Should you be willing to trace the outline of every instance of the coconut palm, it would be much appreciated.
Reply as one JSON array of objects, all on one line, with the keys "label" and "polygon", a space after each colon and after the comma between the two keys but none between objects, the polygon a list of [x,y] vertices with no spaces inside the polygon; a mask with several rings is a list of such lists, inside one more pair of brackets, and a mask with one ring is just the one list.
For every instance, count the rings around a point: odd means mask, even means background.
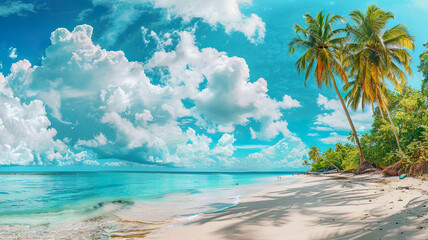
[{"label": "coconut palm", "polygon": [[342,28],[334,29],[332,25],[338,21],[346,21],[343,17],[339,15],[329,16],[320,11],[314,18],[308,13],[304,15],[307,25],[306,29],[297,24],[294,25],[295,35],[289,43],[289,50],[291,55],[298,49],[305,50],[304,54],[299,59],[296,63],[296,66],[299,74],[305,70],[305,86],[310,74],[313,70],[314,78],[320,88],[322,86],[333,86],[345,112],[354,136],[359,151],[360,159],[360,164],[366,163],[355,128],[349,114],[344,101],[338,89],[336,82],[335,75],[339,75],[342,81],[348,84],[345,67],[342,66],[343,54],[342,47],[347,38],[341,34],[347,31]]},{"label": "coconut palm", "polygon": [[[406,77],[405,72],[411,76],[412,72],[410,66],[412,59],[408,51],[414,49],[414,36],[410,35],[405,25],[399,24],[391,28],[387,29],[387,22],[395,17],[391,12],[380,9],[375,5],[370,5],[367,9],[365,14],[358,10],[351,11],[350,18],[356,23],[352,26],[346,25],[351,37],[351,42],[347,45],[347,49],[349,56],[346,60],[350,70],[350,77],[355,78],[355,82],[364,94],[365,100],[377,103],[381,111],[385,109],[392,127],[399,151],[401,151],[401,148],[395,125],[393,121],[387,105],[387,99],[385,78],[401,93],[401,86],[405,83]],[[355,100],[359,91],[354,91],[349,98]],[[404,68],[404,71],[400,68]]]},{"label": "coconut palm", "polygon": [[[367,92],[369,91],[363,91],[363,89],[360,82],[356,81],[351,81],[348,85],[344,87],[344,91],[347,91],[347,93],[344,98],[344,99],[353,110],[357,110],[360,105],[363,111],[368,103],[372,105],[373,114],[374,116],[374,102],[379,106],[380,112],[382,119],[386,119],[385,118],[383,111],[384,105],[382,105],[381,96],[387,96],[386,88],[381,87],[382,92],[375,91],[372,93]],[[372,85],[372,90],[377,90],[377,87]],[[374,94],[374,99],[372,95],[370,94]]]}]

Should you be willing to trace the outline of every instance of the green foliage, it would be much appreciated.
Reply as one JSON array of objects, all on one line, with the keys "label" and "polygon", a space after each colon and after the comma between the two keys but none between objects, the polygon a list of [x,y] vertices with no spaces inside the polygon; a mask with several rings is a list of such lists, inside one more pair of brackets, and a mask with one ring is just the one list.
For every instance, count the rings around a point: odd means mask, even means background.
[{"label": "green foliage", "polygon": [[422,72],[423,74],[424,79],[422,81],[421,89],[423,94],[426,96],[428,96],[428,43],[422,45],[427,48],[420,56],[420,64],[418,67],[418,71]]},{"label": "green foliage", "polygon": [[398,153],[399,158],[401,159],[404,164],[404,172],[407,172],[410,168],[412,166],[420,161],[428,159],[428,129],[426,126],[425,129],[422,133],[421,139],[411,142],[408,146],[405,153]]},{"label": "green foliage", "polygon": [[[404,86],[401,94],[393,92],[388,92],[388,99],[390,99],[388,104],[394,123],[398,129],[398,136],[403,149],[402,153],[398,152],[396,143],[390,122],[380,117],[379,111],[379,107],[376,107],[373,117],[374,121],[370,130],[362,135],[360,139],[362,150],[367,161],[372,164],[379,165],[388,166],[400,160],[404,162],[406,172],[413,165],[422,159],[427,159],[428,155],[428,96],[423,94],[421,90],[415,90],[408,86]],[[359,163],[359,156],[356,146],[349,144],[336,144],[334,149],[328,149],[324,152],[320,152],[318,148],[313,146],[309,152],[311,168],[312,171],[317,171],[335,168],[334,165],[343,170],[354,169],[358,167]]]},{"label": "green foliage", "polygon": [[319,171],[333,169],[337,168],[343,170],[353,169],[359,166],[359,158],[358,149],[354,146],[348,144],[344,145],[337,143],[334,150],[330,148],[324,153],[320,153],[317,147],[313,146],[310,148],[309,155],[310,156],[309,161],[306,160],[307,164],[311,160],[311,167],[312,165],[311,171]]},{"label": "green foliage", "polygon": [[[400,160],[404,163],[405,171],[409,170],[411,166],[421,161],[427,161],[428,157],[428,50],[421,54],[418,69],[423,75],[421,90],[413,89],[405,83],[407,76],[413,74],[410,66],[412,59],[408,51],[414,49],[414,36],[410,35],[405,25],[399,24],[387,30],[387,22],[393,19],[393,13],[381,10],[375,5],[370,5],[365,14],[357,10],[351,12],[350,17],[354,25],[346,24],[347,37],[336,37],[341,41],[332,41],[346,47],[333,47],[329,44],[321,44],[317,37],[323,32],[319,26],[324,26],[325,22],[321,21],[318,25],[311,23],[306,30],[296,24],[296,33],[301,31],[304,37],[296,37],[290,44],[290,51],[294,51],[298,47],[306,49],[310,56],[301,58],[299,70],[308,69],[306,76],[311,69],[314,59],[323,59],[314,54],[316,48],[320,52],[330,49],[335,62],[323,61],[321,67],[317,66],[315,71],[315,79],[320,84],[329,82],[316,75],[329,76],[323,73],[327,64],[336,69],[335,74],[339,74],[345,82],[345,91],[349,91],[345,98],[350,106],[355,109],[360,105],[364,108],[365,104],[378,105],[373,111],[374,121],[370,130],[362,135],[360,141],[361,148],[366,160],[371,164],[388,166]],[[354,140],[351,144],[336,144],[334,149],[328,149],[324,152],[320,152],[314,145],[309,152],[310,159],[306,161],[307,166],[311,165],[311,171],[317,171],[338,168],[343,170],[354,169],[359,166],[359,153]],[[387,90],[386,79],[397,89],[397,92]],[[391,117],[384,119],[381,113],[389,110]],[[316,20],[325,19],[321,11]],[[346,81],[347,77],[354,78],[350,83]],[[428,42],[424,46],[428,49]],[[398,150],[401,144],[402,151]]]}]

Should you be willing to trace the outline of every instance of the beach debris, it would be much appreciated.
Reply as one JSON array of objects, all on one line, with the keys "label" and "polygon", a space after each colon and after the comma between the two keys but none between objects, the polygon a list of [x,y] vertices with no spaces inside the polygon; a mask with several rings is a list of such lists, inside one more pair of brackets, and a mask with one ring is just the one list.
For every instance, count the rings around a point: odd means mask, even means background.
[{"label": "beach debris", "polygon": [[425,174],[428,174],[428,159],[423,159],[418,162],[412,165],[407,173],[411,176],[421,176]]},{"label": "beach debris", "polygon": [[398,176],[400,171],[403,167],[403,163],[400,161],[399,161],[394,164],[389,166],[382,171],[382,175],[387,176]]},{"label": "beach debris", "polygon": [[405,174],[403,174],[399,176],[399,179],[403,179],[407,177],[407,175]]},{"label": "beach debris", "polygon": [[369,162],[365,161],[354,171],[354,175],[355,174],[359,175],[360,174],[372,172],[377,171]]}]

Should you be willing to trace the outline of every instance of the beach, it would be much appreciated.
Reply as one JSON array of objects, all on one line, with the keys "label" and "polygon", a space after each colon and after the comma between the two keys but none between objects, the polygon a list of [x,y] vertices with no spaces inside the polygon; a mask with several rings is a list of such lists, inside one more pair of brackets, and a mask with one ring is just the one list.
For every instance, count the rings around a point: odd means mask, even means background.
[{"label": "beach", "polygon": [[[80,175],[3,175],[4,179],[26,178],[27,185],[33,185],[36,178],[39,183],[42,178],[45,185],[52,179],[56,182],[85,177],[90,180],[87,185],[69,186],[68,191],[74,194],[64,193],[61,197],[62,208],[50,207],[60,192],[55,192],[53,188],[46,188],[44,192],[53,192],[52,198],[36,211],[27,206],[26,211],[0,215],[0,239],[175,239],[179,240],[214,239],[248,240],[281,239],[428,239],[428,185],[426,180],[407,177],[401,180],[397,177],[383,177],[379,174],[366,174],[362,175],[344,174],[309,175],[305,174],[280,176],[245,174],[191,174],[103,173]],[[163,189],[164,193],[137,198],[137,193],[142,190],[142,182],[155,178],[158,186],[174,179],[179,187],[173,189],[169,186]],[[88,195],[92,186],[104,187],[104,198],[88,198],[83,202],[74,202],[69,200]],[[13,196],[23,199],[13,204],[36,203],[49,195],[27,195],[24,191],[25,197],[17,193]],[[135,188],[125,188],[120,184],[112,185],[102,181],[111,178],[120,179],[129,184],[133,179]],[[106,198],[107,193],[111,193],[111,198]]]},{"label": "beach", "polygon": [[383,177],[379,174],[362,175],[344,174],[332,174],[320,176],[299,175],[284,177],[283,182],[289,178],[298,179],[293,183],[270,187],[268,182],[265,190],[252,195],[241,198],[239,204],[224,211],[199,215],[185,222],[168,222],[147,236],[147,239],[245,239],[249,240],[270,239],[428,239],[428,185],[426,181],[408,177],[402,180],[397,177]]}]

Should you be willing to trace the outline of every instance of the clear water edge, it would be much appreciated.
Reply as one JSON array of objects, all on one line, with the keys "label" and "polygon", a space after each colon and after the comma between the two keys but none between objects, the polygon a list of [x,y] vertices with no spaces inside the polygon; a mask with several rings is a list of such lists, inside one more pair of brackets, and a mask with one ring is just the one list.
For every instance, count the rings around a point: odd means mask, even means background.
[{"label": "clear water edge", "polygon": [[[43,174],[21,174],[17,175],[5,174],[0,174],[0,226],[0,237],[22,232],[19,228],[14,232],[8,231],[8,226],[29,225],[29,237],[34,232],[43,232],[49,237],[55,227],[60,232],[67,228],[71,229],[78,228],[81,223],[87,221],[95,225],[83,231],[85,235],[103,226],[102,235],[109,236],[109,230],[113,232],[118,229],[117,224],[124,221],[131,223],[136,222],[161,222],[165,220],[174,218],[179,221],[189,220],[199,215],[221,211],[239,204],[239,197],[263,190],[265,182],[277,182],[277,176],[283,176],[287,173],[159,173],[150,173],[114,172],[109,173]],[[129,230],[130,226],[121,227]]]}]

